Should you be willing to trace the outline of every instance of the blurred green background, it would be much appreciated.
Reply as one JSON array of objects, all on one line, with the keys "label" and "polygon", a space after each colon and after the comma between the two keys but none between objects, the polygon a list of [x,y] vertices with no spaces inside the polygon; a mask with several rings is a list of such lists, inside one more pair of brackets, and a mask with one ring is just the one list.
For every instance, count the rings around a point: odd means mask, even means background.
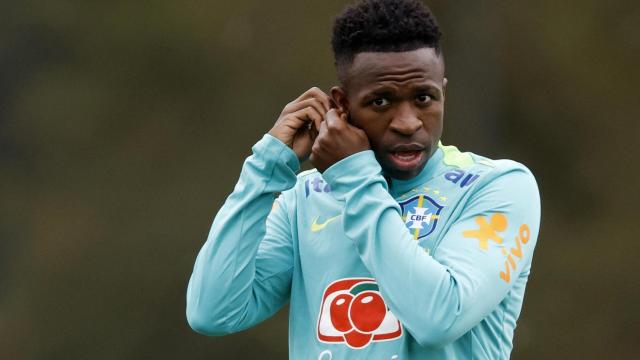
[{"label": "blurred green background", "polygon": [[[1,359],[274,359],[287,357],[287,311],[249,331],[222,338],[208,338],[191,332],[184,317],[186,286],[196,254],[205,239],[213,216],[232,188],[251,146],[269,129],[285,104],[313,85],[326,89],[336,82],[329,43],[331,20],[344,7],[345,1],[275,1],[237,0],[230,3],[191,0],[175,1],[37,1],[0,1],[0,342]],[[443,28],[448,82],[444,142],[494,158],[511,158],[527,164],[538,178],[543,204],[542,227],[523,310],[515,336],[514,359],[626,359],[638,356],[640,327],[639,239],[638,210],[640,178],[638,167],[640,56],[640,2],[631,0],[454,1],[429,1]]]}]

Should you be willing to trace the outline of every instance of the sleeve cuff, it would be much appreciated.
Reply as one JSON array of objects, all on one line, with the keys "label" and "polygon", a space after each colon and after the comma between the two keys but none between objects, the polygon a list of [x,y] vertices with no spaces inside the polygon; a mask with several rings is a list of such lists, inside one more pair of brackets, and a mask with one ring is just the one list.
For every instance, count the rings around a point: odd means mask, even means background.
[{"label": "sleeve cuff", "polygon": [[382,170],[372,150],[368,150],[359,152],[341,160],[330,167],[322,174],[323,179],[330,185],[334,197],[339,200],[344,200],[349,192],[354,190],[365,182],[369,182],[378,177],[386,184],[382,175]]},{"label": "sleeve cuff", "polygon": [[300,167],[300,163],[294,151],[280,140],[269,134],[265,134],[262,139],[255,144],[252,148],[254,156],[266,163],[273,162],[285,164],[288,169],[295,173],[299,171]]}]

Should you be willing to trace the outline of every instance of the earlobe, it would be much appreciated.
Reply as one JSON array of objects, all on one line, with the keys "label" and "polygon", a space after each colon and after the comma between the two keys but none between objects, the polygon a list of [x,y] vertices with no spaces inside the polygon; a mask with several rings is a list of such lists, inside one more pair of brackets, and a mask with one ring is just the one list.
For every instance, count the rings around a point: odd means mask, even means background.
[{"label": "earlobe", "polygon": [[348,113],[349,106],[345,90],[338,86],[333,86],[330,91],[331,97],[334,103],[338,108],[340,112],[347,113]]}]

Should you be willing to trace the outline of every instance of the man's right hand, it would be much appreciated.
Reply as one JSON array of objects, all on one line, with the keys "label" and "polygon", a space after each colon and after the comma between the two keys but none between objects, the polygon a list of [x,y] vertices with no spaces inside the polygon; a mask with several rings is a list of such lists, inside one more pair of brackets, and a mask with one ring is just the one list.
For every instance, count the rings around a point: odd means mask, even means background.
[{"label": "man's right hand", "polygon": [[326,114],[331,108],[331,98],[316,86],[308,90],[295,100],[286,105],[269,134],[275,137],[293,149],[301,163],[310,156],[312,146],[320,128],[320,124],[324,119]]}]

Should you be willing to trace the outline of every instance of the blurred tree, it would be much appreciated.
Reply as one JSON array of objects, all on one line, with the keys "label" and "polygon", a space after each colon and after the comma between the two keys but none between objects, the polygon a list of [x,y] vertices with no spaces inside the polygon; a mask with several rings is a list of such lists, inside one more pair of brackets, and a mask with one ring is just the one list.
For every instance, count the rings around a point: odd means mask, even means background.
[{"label": "blurred tree", "polygon": [[[286,312],[247,332],[223,338],[205,338],[190,331],[184,317],[185,288],[196,253],[205,238],[213,215],[231,190],[251,145],[269,128],[285,104],[313,84],[328,89],[335,81],[329,42],[332,17],[346,4],[342,1],[314,2],[244,0],[228,3],[193,1],[63,1],[9,1],[0,3],[0,161],[0,193],[0,355],[14,359],[251,358],[286,358]],[[638,282],[628,275],[637,272],[638,226],[635,220],[639,178],[637,163],[638,106],[635,98],[640,72],[640,2],[626,1],[453,2],[430,1],[443,27],[449,84],[444,142],[497,158],[512,158],[530,166],[540,182],[544,206],[542,232],[523,313],[516,335],[515,359],[634,357],[635,335],[640,332]]]}]

